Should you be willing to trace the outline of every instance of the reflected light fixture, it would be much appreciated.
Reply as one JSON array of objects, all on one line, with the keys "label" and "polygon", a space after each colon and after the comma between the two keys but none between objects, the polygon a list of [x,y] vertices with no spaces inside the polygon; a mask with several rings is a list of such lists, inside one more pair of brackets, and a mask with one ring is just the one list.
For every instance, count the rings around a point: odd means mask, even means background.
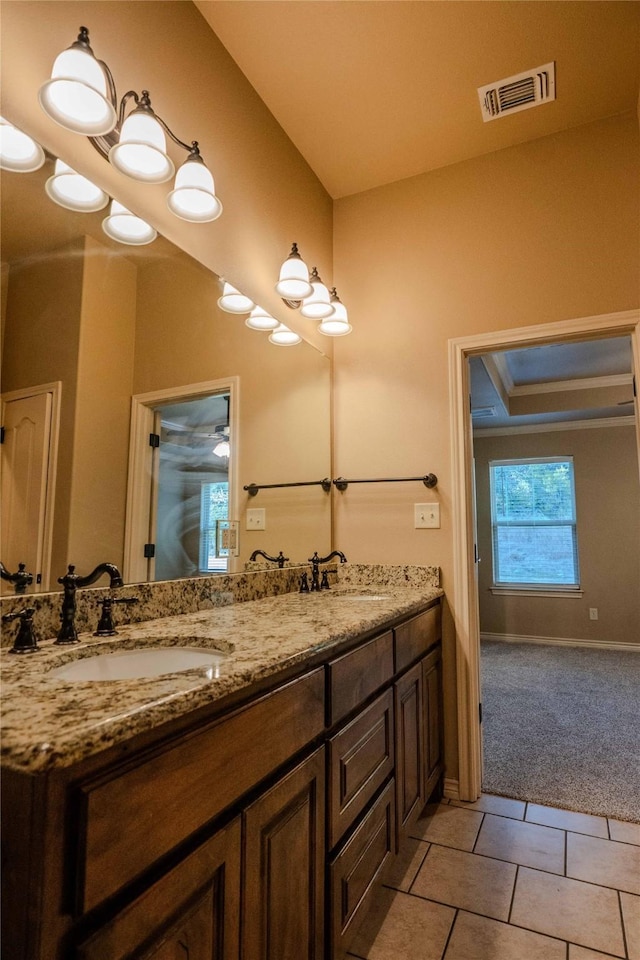
[{"label": "reflected light fixture", "polygon": [[[221,215],[222,205],[216,195],[213,178],[201,157],[197,140],[186,145],[153,110],[148,91],[143,90],[141,95],[132,90],[124,94],[119,104],[113,75],[105,62],[96,58],[90,45],[88,28],[81,26],[77,40],[56,58],[50,79],[39,90],[40,104],[49,117],[66,129],[87,136],[100,154],[122,173],[141,182],[163,183],[174,175],[174,164],[167,152],[166,135],[189,155],[177,172],[173,189],[167,199],[169,209],[179,218],[193,222],[211,222]],[[135,103],[134,109],[125,117],[126,109],[131,100]]]},{"label": "reflected light fixture", "polygon": [[279,321],[269,314],[261,307],[256,305],[251,312],[248,318],[246,319],[245,324],[252,329],[260,331],[273,331],[277,329],[279,325]]},{"label": "reflected light fixture", "polygon": [[113,199],[111,205],[109,214],[103,221],[102,226],[105,233],[112,239],[125,244],[134,245],[142,245],[150,243],[157,238],[157,233],[153,227],[120,204],[117,200]]},{"label": "reflected light fixture", "polygon": [[8,171],[29,173],[38,170],[45,163],[45,153],[41,146],[32,138],[0,116],[0,168]]},{"label": "reflected light fixture", "polygon": [[348,320],[348,315],[343,303],[339,300],[335,286],[331,291],[331,302],[333,307],[333,311],[332,315],[322,320],[317,329],[321,333],[327,336],[342,336],[352,332],[352,327]]},{"label": "reflected light fixture", "polygon": [[300,306],[302,300],[312,295],[313,291],[310,281],[308,267],[301,257],[294,241],[288,257],[281,266],[278,282],[275,287],[276,291],[287,305],[295,309]]},{"label": "reflected light fixture", "polygon": [[242,314],[251,312],[255,306],[254,302],[249,298],[243,294],[229,282],[222,279],[223,289],[222,295],[217,302],[218,306],[224,311],[234,314]]},{"label": "reflected light fixture", "polygon": [[305,298],[300,308],[301,315],[311,319],[323,319],[332,315],[334,311],[334,307],[330,301],[329,291],[322,281],[318,274],[316,266],[311,273],[310,280],[312,291],[311,295]]},{"label": "reflected light fixture", "polygon": [[220,441],[212,451],[215,456],[221,457],[228,458],[230,454],[230,445],[229,441],[225,439]]},{"label": "reflected light fixture", "polygon": [[109,203],[109,195],[86,178],[78,173],[60,159],[55,161],[54,174],[45,182],[45,190],[50,199],[64,208],[79,212],[94,212],[103,209]]},{"label": "reflected light fixture", "polygon": [[290,329],[285,325],[280,322],[269,336],[269,341],[275,345],[286,346],[292,346],[300,343],[302,339],[299,335]]}]

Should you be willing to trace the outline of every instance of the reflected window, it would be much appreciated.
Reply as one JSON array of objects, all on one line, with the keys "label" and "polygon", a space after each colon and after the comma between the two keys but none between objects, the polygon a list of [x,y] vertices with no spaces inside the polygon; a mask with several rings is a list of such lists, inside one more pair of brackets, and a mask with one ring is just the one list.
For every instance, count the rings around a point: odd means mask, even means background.
[{"label": "reflected window", "polygon": [[201,572],[226,572],[228,568],[228,551],[219,547],[218,531],[221,523],[229,520],[229,482],[217,482],[202,482],[201,488],[200,533],[199,566]]}]

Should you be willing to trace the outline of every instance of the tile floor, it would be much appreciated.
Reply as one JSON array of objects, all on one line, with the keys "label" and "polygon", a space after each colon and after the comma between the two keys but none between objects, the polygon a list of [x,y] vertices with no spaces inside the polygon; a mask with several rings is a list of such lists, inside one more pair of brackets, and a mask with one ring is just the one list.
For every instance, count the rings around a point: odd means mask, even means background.
[{"label": "tile floor", "polygon": [[612,960],[640,960],[640,824],[632,824],[484,794],[475,804],[446,800],[430,806],[413,830],[407,852],[395,866],[347,956],[367,960]]}]

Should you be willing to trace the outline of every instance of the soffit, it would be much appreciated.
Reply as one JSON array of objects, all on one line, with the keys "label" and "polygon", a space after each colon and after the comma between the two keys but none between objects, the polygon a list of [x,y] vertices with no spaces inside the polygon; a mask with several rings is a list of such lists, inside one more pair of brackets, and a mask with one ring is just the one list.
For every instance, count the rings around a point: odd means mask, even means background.
[{"label": "soffit", "polygon": [[[338,198],[637,108],[640,65],[640,3],[613,0],[543,2],[524,0],[315,0],[294,3],[286,0],[194,0],[203,15],[332,197]],[[557,101],[486,123],[482,121],[476,88],[549,62],[556,61]]]}]

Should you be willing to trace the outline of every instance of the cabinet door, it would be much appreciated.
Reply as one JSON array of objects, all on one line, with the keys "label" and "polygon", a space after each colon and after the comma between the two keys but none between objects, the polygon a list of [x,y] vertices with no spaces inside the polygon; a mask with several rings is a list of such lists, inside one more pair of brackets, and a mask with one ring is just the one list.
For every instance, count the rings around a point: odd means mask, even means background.
[{"label": "cabinet door", "polygon": [[418,816],[424,804],[424,720],[422,663],[420,662],[404,674],[395,684],[397,805],[398,833],[399,837],[407,831],[409,827]]},{"label": "cabinet door", "polygon": [[442,667],[441,650],[439,647],[422,660],[423,670],[423,685],[425,728],[425,774],[424,799],[427,800],[438,783],[443,767],[442,706]]},{"label": "cabinet door", "polygon": [[320,748],[248,807],[244,815],[245,837],[243,885],[242,940],[243,956],[247,960],[322,960],[324,938],[324,795],[325,763],[324,748]]},{"label": "cabinet door", "polygon": [[140,960],[239,960],[240,850],[240,821],[238,817],[159,880],[79,947],[76,953],[79,960],[127,960],[134,956]]}]

